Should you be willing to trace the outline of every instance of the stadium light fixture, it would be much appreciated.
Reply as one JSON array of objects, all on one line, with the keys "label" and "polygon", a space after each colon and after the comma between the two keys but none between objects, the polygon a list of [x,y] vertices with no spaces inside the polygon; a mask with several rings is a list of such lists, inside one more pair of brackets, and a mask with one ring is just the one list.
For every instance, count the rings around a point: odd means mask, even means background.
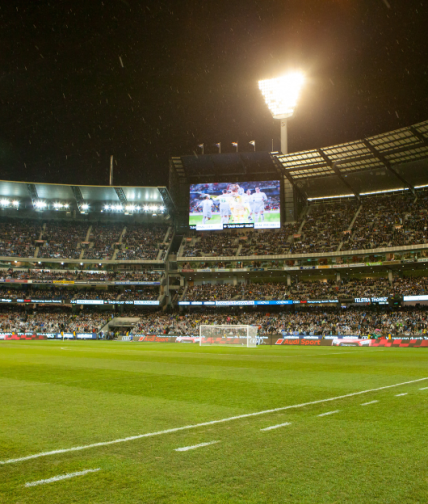
[{"label": "stadium light fixture", "polygon": [[9,206],[10,202],[8,199],[1,199],[0,201],[0,205],[3,207],[5,207]]},{"label": "stadium light fixture", "polygon": [[82,204],[81,207],[82,210],[87,211],[89,209],[89,205],[87,204]]},{"label": "stadium light fixture", "polygon": [[17,207],[19,206],[19,202],[18,200],[14,200],[12,203],[13,206]]},{"label": "stadium light fixture", "polygon": [[41,210],[46,208],[47,207],[47,203],[43,201],[39,200],[34,202],[34,205],[36,208]]},{"label": "stadium light fixture", "polygon": [[299,72],[292,72],[280,77],[259,81],[259,88],[274,119],[281,120],[281,150],[284,155],[288,152],[287,133],[287,119],[292,116],[297,105],[301,90],[303,86],[305,79],[303,74]]}]

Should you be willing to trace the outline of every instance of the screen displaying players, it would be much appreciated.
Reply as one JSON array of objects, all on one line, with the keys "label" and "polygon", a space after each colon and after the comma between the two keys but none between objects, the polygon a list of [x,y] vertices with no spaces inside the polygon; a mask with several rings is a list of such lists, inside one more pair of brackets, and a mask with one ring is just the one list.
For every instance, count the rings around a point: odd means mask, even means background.
[{"label": "screen displaying players", "polygon": [[228,228],[253,228],[257,229],[280,228],[281,224],[280,213],[280,181],[261,181],[259,182],[222,183],[208,183],[194,184],[190,186],[189,224],[192,229],[201,230],[220,230]]}]

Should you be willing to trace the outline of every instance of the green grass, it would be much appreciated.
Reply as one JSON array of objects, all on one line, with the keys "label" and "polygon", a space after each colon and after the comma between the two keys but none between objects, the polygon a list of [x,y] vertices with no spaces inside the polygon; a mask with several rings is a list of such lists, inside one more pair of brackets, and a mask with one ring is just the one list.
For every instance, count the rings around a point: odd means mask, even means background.
[{"label": "green grass", "polygon": [[[426,381],[323,403],[116,444],[49,456],[0,466],[0,503],[6,503],[307,503],[426,503],[428,499],[428,393]],[[424,349],[394,349],[267,347],[254,349],[217,347],[205,348],[189,345],[107,342],[47,342],[1,342],[0,347],[0,460],[106,441],[332,397],[428,377],[428,352]],[[101,471],[72,479],[25,489],[25,483],[98,467]],[[215,441],[220,443],[187,452],[175,452],[175,448]],[[259,429],[290,421],[290,426],[264,432]],[[337,414],[319,418],[317,414],[340,409]],[[380,401],[363,407],[362,402]]]},{"label": "green grass", "polygon": [[[265,212],[264,216],[264,220],[268,222],[275,222],[280,223],[280,216],[279,212]],[[202,223],[203,218],[201,213],[201,215],[189,215],[189,225],[194,225]],[[207,222],[210,224],[221,223],[221,218],[219,214],[213,214],[213,215],[210,221]],[[249,221],[246,216],[245,221],[239,223],[251,223],[255,221]],[[233,220],[231,218],[230,223],[233,223]]]}]

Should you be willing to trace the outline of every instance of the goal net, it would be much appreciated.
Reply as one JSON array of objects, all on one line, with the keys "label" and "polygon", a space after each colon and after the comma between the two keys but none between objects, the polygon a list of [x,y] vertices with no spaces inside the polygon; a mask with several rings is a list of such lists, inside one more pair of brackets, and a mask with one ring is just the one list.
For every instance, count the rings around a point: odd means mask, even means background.
[{"label": "goal net", "polygon": [[257,327],[246,325],[201,325],[199,333],[201,346],[214,345],[224,345],[222,344],[252,347],[257,347]]}]

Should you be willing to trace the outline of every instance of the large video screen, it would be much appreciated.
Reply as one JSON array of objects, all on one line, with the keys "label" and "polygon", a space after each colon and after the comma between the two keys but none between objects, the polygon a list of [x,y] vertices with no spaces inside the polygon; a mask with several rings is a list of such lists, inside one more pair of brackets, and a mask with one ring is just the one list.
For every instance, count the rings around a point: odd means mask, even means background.
[{"label": "large video screen", "polygon": [[189,223],[190,228],[200,231],[209,230],[221,230],[229,228],[250,228],[259,229],[280,228],[281,224],[280,199],[280,181],[261,181],[259,182],[222,183],[210,183],[192,184],[190,188]]}]

